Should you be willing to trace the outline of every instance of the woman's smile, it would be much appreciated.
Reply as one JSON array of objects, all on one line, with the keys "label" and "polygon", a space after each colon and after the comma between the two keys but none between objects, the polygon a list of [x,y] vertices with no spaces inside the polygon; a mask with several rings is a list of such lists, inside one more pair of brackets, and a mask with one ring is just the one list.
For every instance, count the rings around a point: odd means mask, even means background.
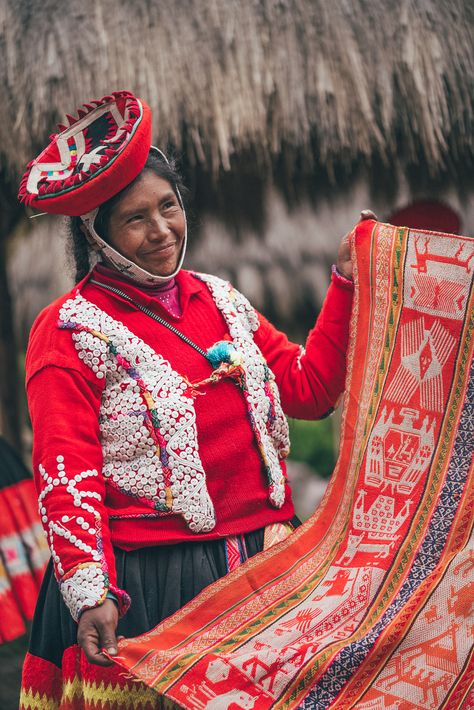
[{"label": "woman's smile", "polygon": [[169,276],[176,270],[183,245],[186,227],[185,216],[178,199],[169,182],[147,169],[112,209],[108,223],[107,240],[116,250],[145,270],[157,276]]},{"label": "woman's smile", "polygon": [[169,250],[173,250],[176,246],[176,241],[173,241],[173,242],[159,246],[155,248],[148,251],[144,252],[144,256],[152,255],[165,252]]}]

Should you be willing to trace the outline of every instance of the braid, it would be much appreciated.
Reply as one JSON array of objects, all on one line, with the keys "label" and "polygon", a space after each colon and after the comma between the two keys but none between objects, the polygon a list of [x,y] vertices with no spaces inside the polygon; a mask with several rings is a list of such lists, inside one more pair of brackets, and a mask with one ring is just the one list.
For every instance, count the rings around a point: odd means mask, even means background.
[{"label": "braid", "polygon": [[89,272],[91,267],[91,263],[90,256],[92,251],[84,234],[81,229],[82,221],[80,217],[71,217],[69,225],[69,252],[72,257],[75,269],[75,281],[76,283],[83,279]]}]

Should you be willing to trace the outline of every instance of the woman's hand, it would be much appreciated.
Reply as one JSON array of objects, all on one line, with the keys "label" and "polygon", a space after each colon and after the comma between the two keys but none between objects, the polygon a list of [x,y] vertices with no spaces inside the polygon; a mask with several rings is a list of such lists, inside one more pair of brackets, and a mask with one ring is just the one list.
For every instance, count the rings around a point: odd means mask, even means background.
[{"label": "woman's hand", "polygon": [[106,599],[100,606],[84,611],[81,615],[79,620],[77,637],[79,646],[82,648],[89,662],[104,667],[112,665],[112,662],[104,656],[101,649],[104,647],[111,656],[117,655],[117,642],[116,631],[119,615],[116,603],[110,599]]},{"label": "woman's hand", "polygon": [[[351,281],[353,277],[353,270],[351,258],[351,252],[349,238],[351,233],[347,233],[343,238],[339,247],[336,266],[339,273]],[[371,210],[363,210],[360,215],[359,222],[368,219],[377,219],[376,215]]]}]

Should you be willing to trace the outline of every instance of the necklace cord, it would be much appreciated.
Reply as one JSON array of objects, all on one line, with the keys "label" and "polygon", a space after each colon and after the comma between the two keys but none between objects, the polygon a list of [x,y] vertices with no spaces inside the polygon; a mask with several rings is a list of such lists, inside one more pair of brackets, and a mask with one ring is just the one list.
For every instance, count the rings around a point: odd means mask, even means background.
[{"label": "necklace cord", "polygon": [[90,279],[89,282],[113,293],[123,298],[139,310],[148,316],[168,329],[176,335],[182,340],[202,355],[205,359],[209,361],[206,351],[199,346],[174,326],[145,306],[142,305],[133,300],[129,295],[115,287],[104,284],[94,279]]}]

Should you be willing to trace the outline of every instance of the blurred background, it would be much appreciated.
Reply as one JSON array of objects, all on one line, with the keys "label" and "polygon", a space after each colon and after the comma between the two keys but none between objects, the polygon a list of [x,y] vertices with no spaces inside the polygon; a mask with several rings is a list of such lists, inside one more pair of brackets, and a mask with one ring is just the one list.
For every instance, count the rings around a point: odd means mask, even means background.
[{"label": "blurred background", "polygon": [[[474,4],[466,0],[171,0],[0,0],[0,435],[29,463],[31,435],[23,390],[23,363],[29,328],[40,310],[74,283],[67,253],[67,228],[64,220],[43,215],[34,219],[16,201],[17,186],[27,164],[43,148],[58,123],[68,123],[64,112],[118,89],[129,89],[149,103],[154,115],[153,142],[178,158],[189,192],[187,199],[191,216],[191,240],[186,266],[228,278],[262,311],[293,339],[303,342],[324,297],[340,237],[353,227],[362,209],[371,208],[382,222],[472,235],[474,231],[474,56],[473,52]],[[290,422],[293,441],[291,474],[301,517],[308,516],[321,496],[337,455],[338,414],[320,423]],[[10,682],[15,696],[17,680],[0,659],[0,694]],[[12,658],[11,644],[5,644],[0,654]]]}]

